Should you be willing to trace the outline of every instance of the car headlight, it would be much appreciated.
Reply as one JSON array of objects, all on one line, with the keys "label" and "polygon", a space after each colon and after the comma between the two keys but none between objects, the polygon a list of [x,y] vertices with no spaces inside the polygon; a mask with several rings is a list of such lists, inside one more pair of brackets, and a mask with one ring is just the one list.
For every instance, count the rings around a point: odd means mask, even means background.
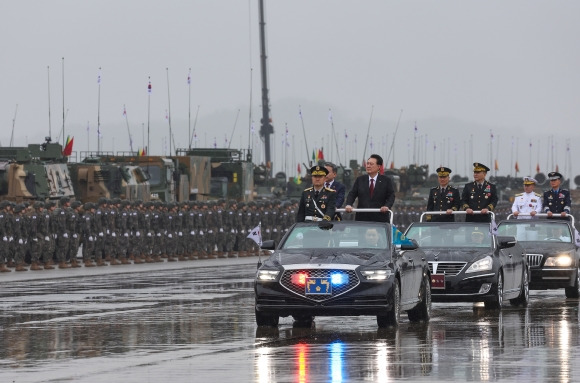
[{"label": "car headlight", "polygon": [[481,272],[484,271],[492,270],[493,265],[493,261],[491,256],[487,256],[475,262],[470,266],[466,272],[467,273]]},{"label": "car headlight", "polygon": [[277,277],[280,272],[279,270],[258,270],[256,278],[258,279],[256,280],[267,281],[274,281],[278,278]]},{"label": "car headlight", "polygon": [[559,256],[548,257],[545,262],[544,266],[553,267],[567,267],[571,266],[573,262],[572,258],[568,255],[557,255]]},{"label": "car headlight", "polygon": [[385,280],[389,278],[392,274],[392,271],[389,269],[385,270],[367,270],[361,271],[362,276],[366,279],[369,280]]}]

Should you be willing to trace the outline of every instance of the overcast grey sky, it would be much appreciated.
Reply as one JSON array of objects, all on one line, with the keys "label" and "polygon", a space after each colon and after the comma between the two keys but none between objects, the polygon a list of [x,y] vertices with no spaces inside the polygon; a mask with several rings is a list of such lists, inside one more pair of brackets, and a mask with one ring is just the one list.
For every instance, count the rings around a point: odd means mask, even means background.
[{"label": "overcast grey sky", "polygon": [[[376,151],[400,167],[411,162],[427,163],[433,168],[444,163],[462,174],[471,172],[470,162],[477,161],[492,167],[497,157],[500,175],[512,174],[517,159],[521,176],[534,171],[538,163],[544,173],[557,166],[570,177],[580,173],[573,159],[579,156],[580,88],[580,2],[527,0],[509,1],[265,0],[270,98],[275,134],[272,142],[275,171],[286,169],[293,176],[298,162],[307,162],[303,129],[304,123],[309,151],[323,146],[326,157],[341,163]],[[261,93],[258,28],[258,0],[122,1],[35,0],[31,1],[3,1],[0,6],[0,47],[2,51],[0,101],[1,145],[9,146],[15,111],[18,104],[13,141],[18,146],[42,141],[49,131],[48,80],[50,74],[51,134],[62,141],[63,111],[63,62],[64,84],[65,135],[75,136],[75,151],[97,150],[98,78],[101,74],[100,118],[103,150],[129,150],[127,119],[135,150],[148,142],[146,128],[150,121],[150,154],[169,153],[167,112],[170,108],[175,147],[188,147],[190,127],[196,127],[197,139],[192,146],[222,146],[232,137],[231,147],[261,149],[256,138],[249,144],[251,118],[259,131]],[[152,84],[150,120],[147,113],[149,76]],[[389,153],[399,116],[401,120],[395,140],[395,153]],[[330,139],[333,124],[339,145]],[[289,147],[282,144],[287,126]],[[369,125],[371,138],[364,148]],[[191,87],[186,81],[191,67]],[[127,121],[122,111],[126,104]]]}]

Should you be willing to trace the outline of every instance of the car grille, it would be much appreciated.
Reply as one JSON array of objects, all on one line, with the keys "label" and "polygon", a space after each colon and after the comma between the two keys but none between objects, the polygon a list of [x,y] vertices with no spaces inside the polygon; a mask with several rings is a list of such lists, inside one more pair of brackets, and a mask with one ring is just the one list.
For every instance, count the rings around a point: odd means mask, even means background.
[{"label": "car grille", "polygon": [[529,267],[539,267],[541,264],[543,257],[543,255],[541,254],[528,254],[527,257]]},{"label": "car grille", "polygon": [[444,274],[452,276],[459,274],[465,266],[467,262],[429,262],[429,267],[431,274]]},{"label": "car grille", "polygon": [[[281,285],[292,292],[308,299],[318,302],[324,301],[335,297],[345,293],[356,287],[359,283],[359,278],[354,270],[328,269],[303,269],[299,270],[291,270],[285,271],[280,280]],[[307,295],[305,291],[305,287],[293,284],[292,282],[292,275],[304,273],[310,278],[330,278],[331,274],[337,272],[348,275],[348,283],[341,286],[332,286],[332,295]]]}]

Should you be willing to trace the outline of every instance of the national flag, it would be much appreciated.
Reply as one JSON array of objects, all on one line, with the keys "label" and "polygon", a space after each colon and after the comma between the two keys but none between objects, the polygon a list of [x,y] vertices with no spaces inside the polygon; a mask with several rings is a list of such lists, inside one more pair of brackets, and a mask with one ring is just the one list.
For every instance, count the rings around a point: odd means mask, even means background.
[{"label": "national flag", "polygon": [[321,149],[323,148],[319,149],[318,156],[318,160],[324,160],[323,149]]},{"label": "national flag", "polygon": [[98,78],[97,81],[99,85],[101,82],[101,68],[99,68]]},{"label": "national flag", "polygon": [[143,156],[143,149],[139,148],[138,151],[138,156]]},{"label": "national flag", "polygon": [[494,235],[498,235],[498,229],[497,225],[494,218],[493,220],[492,218],[490,226],[490,234]]},{"label": "national flag", "polygon": [[312,160],[313,162],[316,161],[315,152],[314,148],[312,154]]},{"label": "national flag", "polygon": [[392,228],[392,234],[393,244],[396,245],[404,245],[402,244],[412,245],[413,243],[410,239],[405,236],[400,230],[393,225]]},{"label": "national flag", "polygon": [[415,121],[414,131],[415,135],[418,131],[418,128],[416,123]]},{"label": "national flag", "polygon": [[187,78],[187,82],[189,86],[191,83],[191,69],[189,69],[188,77]]},{"label": "national flag", "polygon": [[62,151],[63,156],[70,156],[72,153],[73,144],[74,140],[74,137],[67,136],[67,138],[64,150]]},{"label": "national flag", "polygon": [[297,169],[298,174],[301,174],[301,164],[299,163],[298,162]]},{"label": "national flag", "polygon": [[498,161],[499,160],[495,159],[495,163],[494,167],[495,171],[498,171],[499,169]]},{"label": "national flag", "polygon": [[540,173],[540,167],[539,163],[537,163],[536,170],[537,173]]},{"label": "national flag", "polygon": [[148,88],[148,90],[149,95],[152,91],[152,88],[151,81],[148,82],[148,86],[147,90]]},{"label": "national flag", "polygon": [[516,161],[515,165],[515,169],[516,173],[520,171],[519,169],[519,165],[517,161]]},{"label": "national flag", "polygon": [[251,230],[247,237],[247,238],[251,239],[259,245],[257,246],[261,246],[262,244],[261,228],[261,224],[260,224]]},{"label": "national flag", "polygon": [[123,112],[123,116],[126,116],[127,114],[125,106],[124,107]]},{"label": "national flag", "polygon": [[395,168],[394,163],[394,161],[392,161],[390,165],[390,169],[394,169]]}]

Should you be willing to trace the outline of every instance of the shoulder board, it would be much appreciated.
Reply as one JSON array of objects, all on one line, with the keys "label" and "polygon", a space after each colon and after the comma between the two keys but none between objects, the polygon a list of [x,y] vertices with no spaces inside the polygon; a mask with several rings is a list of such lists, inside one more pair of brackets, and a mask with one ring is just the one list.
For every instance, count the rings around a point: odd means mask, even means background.
[{"label": "shoulder board", "polygon": [[538,193],[534,192],[534,195],[538,197],[540,197],[543,196]]},{"label": "shoulder board", "polygon": [[525,193],[518,193],[520,194],[516,194],[515,197],[518,197],[523,195]]},{"label": "shoulder board", "polygon": [[325,187],[325,190],[331,192],[337,192],[335,190],[327,187]]},{"label": "shoulder board", "polygon": [[438,187],[432,187],[431,190],[435,190],[439,188]]},{"label": "shoulder board", "polygon": [[307,188],[303,191],[309,191],[313,189],[313,187],[308,187],[310,188]]}]

